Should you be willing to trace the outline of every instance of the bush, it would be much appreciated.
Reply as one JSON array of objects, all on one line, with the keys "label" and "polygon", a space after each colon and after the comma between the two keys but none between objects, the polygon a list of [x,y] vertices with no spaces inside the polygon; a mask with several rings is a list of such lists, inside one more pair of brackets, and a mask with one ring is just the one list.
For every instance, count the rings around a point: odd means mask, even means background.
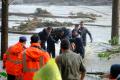
[{"label": "bush", "polygon": [[51,13],[46,10],[40,9],[42,8],[37,8],[35,12],[35,15],[39,16],[40,15],[53,15]]},{"label": "bush", "polygon": [[113,45],[118,45],[119,43],[119,37],[117,35],[115,38],[114,36],[112,40],[109,40],[109,43]]},{"label": "bush", "polygon": [[120,47],[116,47],[118,48],[115,48],[101,52],[98,54],[98,57],[102,58],[106,58],[109,59],[112,54],[120,53]]},{"label": "bush", "polygon": [[111,54],[110,52],[104,51],[106,52],[102,52],[98,54],[98,57],[103,58],[109,58]]}]

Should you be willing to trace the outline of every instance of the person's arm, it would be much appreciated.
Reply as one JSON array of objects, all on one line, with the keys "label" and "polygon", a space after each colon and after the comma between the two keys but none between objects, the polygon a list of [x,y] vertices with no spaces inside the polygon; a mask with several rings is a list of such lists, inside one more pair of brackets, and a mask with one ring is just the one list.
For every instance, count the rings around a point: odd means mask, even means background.
[{"label": "person's arm", "polygon": [[60,57],[58,55],[55,59],[55,60],[60,72],[61,74],[62,69],[61,68],[61,64]]},{"label": "person's arm", "polygon": [[57,40],[55,40],[55,37],[51,35],[50,34],[50,38],[52,42],[57,43]]},{"label": "person's arm", "polygon": [[81,75],[80,80],[84,80],[86,72],[86,70],[81,57],[80,55],[80,70],[81,74],[79,75]]},{"label": "person's arm", "polygon": [[86,30],[90,38],[91,42],[93,41],[92,35],[91,34],[89,30],[87,28]]},{"label": "person's arm", "polygon": [[81,75],[80,80],[84,80],[85,74],[85,72],[82,72]]}]

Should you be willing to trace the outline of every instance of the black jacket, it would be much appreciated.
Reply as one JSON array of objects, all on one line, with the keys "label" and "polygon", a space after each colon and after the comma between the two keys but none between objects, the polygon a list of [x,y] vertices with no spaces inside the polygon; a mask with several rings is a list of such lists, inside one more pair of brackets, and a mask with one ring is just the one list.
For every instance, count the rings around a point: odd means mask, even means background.
[{"label": "black jacket", "polygon": [[39,37],[41,41],[42,42],[48,41],[47,40],[49,36],[47,32],[46,32],[44,28],[42,31],[38,33]]},{"label": "black jacket", "polygon": [[91,40],[92,43],[92,36],[90,32],[89,32],[87,28],[83,27],[82,26],[79,30],[79,35],[80,33],[83,43],[83,45],[86,46],[86,41],[87,43],[86,38],[86,34],[88,34]]},{"label": "black jacket", "polygon": [[79,53],[82,57],[83,58],[84,58],[85,52],[85,51],[81,37],[78,37],[78,36],[74,38],[70,41],[74,42],[76,47],[74,51],[75,53]]}]

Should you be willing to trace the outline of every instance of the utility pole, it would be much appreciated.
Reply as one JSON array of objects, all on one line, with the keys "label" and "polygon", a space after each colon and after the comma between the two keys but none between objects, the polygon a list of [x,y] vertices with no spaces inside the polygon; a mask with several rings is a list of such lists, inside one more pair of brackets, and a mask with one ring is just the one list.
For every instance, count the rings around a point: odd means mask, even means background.
[{"label": "utility pole", "polygon": [[3,55],[8,47],[8,3],[9,5],[8,0],[2,0],[2,12],[1,16],[2,16],[1,29],[1,59],[3,59]]},{"label": "utility pole", "polygon": [[120,0],[112,0],[112,26],[111,39],[111,45],[118,45],[119,43],[119,18],[120,10],[119,12],[120,4]]}]

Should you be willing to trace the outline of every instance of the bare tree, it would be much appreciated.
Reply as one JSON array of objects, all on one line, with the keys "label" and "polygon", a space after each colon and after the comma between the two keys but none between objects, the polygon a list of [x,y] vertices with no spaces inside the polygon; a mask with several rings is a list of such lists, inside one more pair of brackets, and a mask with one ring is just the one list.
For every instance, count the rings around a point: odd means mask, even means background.
[{"label": "bare tree", "polygon": [[112,5],[113,3],[112,7],[113,5],[112,10],[112,26],[111,39],[111,43],[112,45],[116,45],[119,44],[119,15],[120,11],[119,10],[120,4],[120,0],[113,0],[113,1]]},{"label": "bare tree", "polygon": [[2,0],[2,15],[1,13],[2,18],[1,29],[1,59],[3,59],[3,55],[8,47],[8,0]]}]

